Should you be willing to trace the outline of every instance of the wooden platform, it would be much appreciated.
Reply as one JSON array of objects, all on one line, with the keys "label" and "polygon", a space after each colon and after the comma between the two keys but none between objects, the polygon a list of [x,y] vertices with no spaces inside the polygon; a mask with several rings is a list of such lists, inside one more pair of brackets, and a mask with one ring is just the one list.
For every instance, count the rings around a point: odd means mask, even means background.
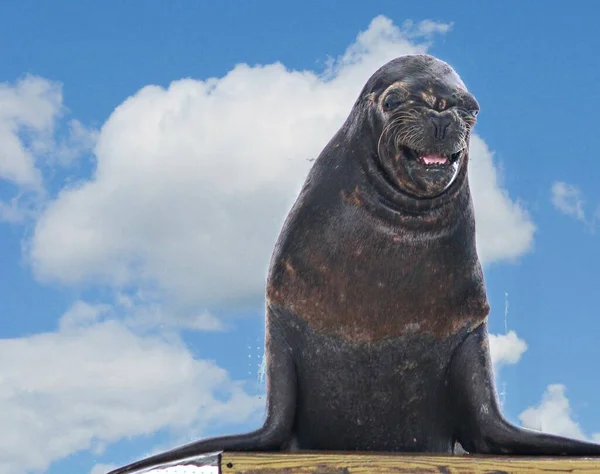
[{"label": "wooden platform", "polygon": [[431,473],[442,474],[467,473],[471,474],[538,473],[600,473],[600,458],[546,457],[521,457],[462,455],[449,456],[445,455],[367,454],[327,453],[278,454],[256,453],[235,453],[223,452],[219,461],[221,474],[351,474],[402,473],[427,474]]}]

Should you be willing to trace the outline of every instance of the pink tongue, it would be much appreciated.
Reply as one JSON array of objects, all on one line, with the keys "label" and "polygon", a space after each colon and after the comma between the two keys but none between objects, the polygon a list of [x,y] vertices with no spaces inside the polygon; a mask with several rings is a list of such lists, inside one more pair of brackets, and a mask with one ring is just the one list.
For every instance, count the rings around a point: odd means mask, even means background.
[{"label": "pink tongue", "polygon": [[427,154],[429,155],[424,155],[422,158],[426,165],[427,164],[444,164],[448,161],[447,157],[441,155],[433,154]]}]

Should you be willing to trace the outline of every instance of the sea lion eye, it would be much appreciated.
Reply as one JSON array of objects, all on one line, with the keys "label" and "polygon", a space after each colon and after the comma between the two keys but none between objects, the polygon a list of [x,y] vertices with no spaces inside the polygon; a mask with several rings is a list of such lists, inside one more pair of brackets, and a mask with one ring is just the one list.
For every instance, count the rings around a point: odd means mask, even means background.
[{"label": "sea lion eye", "polygon": [[477,116],[479,112],[479,110],[475,109],[468,111],[468,113],[473,117],[477,117]]},{"label": "sea lion eye", "polygon": [[400,96],[396,94],[390,94],[384,99],[383,104],[383,108],[386,110],[391,110],[396,108],[401,105],[402,101]]}]

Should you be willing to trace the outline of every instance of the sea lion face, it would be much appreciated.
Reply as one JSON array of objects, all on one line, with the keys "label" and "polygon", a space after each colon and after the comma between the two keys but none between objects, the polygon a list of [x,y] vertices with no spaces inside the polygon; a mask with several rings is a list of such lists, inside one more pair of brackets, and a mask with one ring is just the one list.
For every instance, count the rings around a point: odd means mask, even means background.
[{"label": "sea lion face", "polygon": [[387,64],[377,74],[384,75],[385,81],[380,80],[378,84],[381,90],[371,95],[371,103],[377,117],[373,124],[379,131],[378,154],[385,172],[396,187],[406,194],[420,199],[437,197],[450,187],[467,161],[470,131],[475,124],[479,108],[478,103],[452,68],[445,63],[429,55],[403,56]]}]

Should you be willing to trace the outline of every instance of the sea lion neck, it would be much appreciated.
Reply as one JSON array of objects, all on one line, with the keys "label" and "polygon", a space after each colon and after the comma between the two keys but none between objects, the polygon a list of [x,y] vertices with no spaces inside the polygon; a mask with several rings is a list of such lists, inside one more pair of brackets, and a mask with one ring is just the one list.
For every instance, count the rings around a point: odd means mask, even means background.
[{"label": "sea lion neck", "polygon": [[362,186],[366,193],[378,199],[389,211],[406,216],[412,216],[433,217],[436,213],[443,212],[443,208],[456,207],[453,203],[461,194],[469,194],[468,185],[466,181],[467,169],[466,159],[456,179],[447,190],[438,196],[431,198],[417,198],[404,192],[396,186],[388,176],[377,153],[365,151],[360,158],[359,165],[363,179]]}]

